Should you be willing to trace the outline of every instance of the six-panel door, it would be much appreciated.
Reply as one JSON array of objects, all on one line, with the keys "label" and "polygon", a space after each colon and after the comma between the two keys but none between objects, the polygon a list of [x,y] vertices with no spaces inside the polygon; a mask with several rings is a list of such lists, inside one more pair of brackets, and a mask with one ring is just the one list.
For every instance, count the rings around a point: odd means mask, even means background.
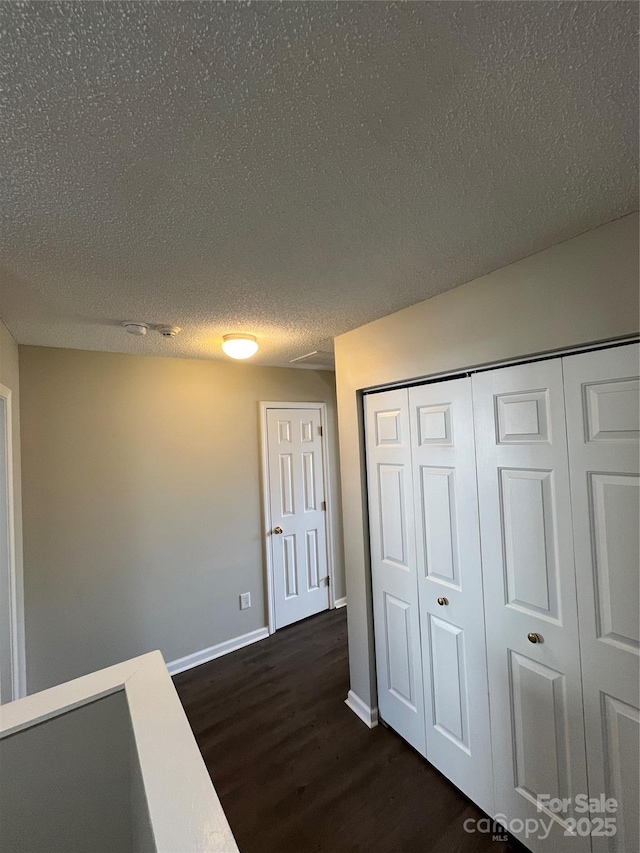
[{"label": "six-panel door", "polygon": [[327,609],[329,605],[328,569],[324,503],[323,452],[320,430],[320,409],[273,409],[267,411],[270,512],[272,526],[269,536],[272,557],[275,613],[275,627],[279,628]]},{"label": "six-panel door", "polygon": [[410,388],[409,394],[418,577],[428,760],[490,815],[494,809],[484,615],[482,604],[482,576],[478,518],[471,380],[467,377]]},{"label": "six-panel door", "polygon": [[639,775],[640,749],[639,677],[640,607],[640,561],[638,527],[640,513],[639,444],[639,351],[637,345],[565,357],[564,366],[578,597],[590,796],[604,795],[617,801],[617,810],[596,816],[613,819],[616,833],[593,837],[593,849],[599,853],[628,853],[640,850],[639,825],[640,796]]},{"label": "six-panel door", "polygon": [[381,718],[398,732],[424,756],[426,751],[423,686],[416,569],[415,524],[412,488],[410,429],[408,411],[408,395],[406,389],[367,395],[365,403],[372,583],[379,713]]},{"label": "six-panel door", "polygon": [[496,807],[508,819],[553,821],[549,839],[518,833],[530,850],[590,850],[589,837],[566,837],[575,814],[572,806],[557,812],[544,807],[544,802],[586,794],[586,770],[569,477],[561,359],[478,373],[472,379],[473,391],[488,662]]}]

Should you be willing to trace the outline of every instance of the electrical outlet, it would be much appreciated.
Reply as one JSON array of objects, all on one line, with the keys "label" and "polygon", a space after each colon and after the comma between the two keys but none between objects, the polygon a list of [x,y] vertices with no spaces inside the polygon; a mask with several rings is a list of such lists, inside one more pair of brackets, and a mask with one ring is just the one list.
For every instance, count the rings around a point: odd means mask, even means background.
[{"label": "electrical outlet", "polygon": [[240,595],[240,609],[242,610],[247,609],[251,607],[251,595],[249,591]]}]

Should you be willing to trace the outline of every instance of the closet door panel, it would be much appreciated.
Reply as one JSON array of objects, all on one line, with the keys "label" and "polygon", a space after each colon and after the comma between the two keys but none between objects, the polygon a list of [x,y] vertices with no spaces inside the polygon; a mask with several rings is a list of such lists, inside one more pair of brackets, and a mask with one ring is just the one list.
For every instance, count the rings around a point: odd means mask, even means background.
[{"label": "closet door panel", "polygon": [[639,347],[631,345],[563,358],[567,415],[579,614],[590,796],[604,795],[618,800],[615,836],[593,838],[594,852],[621,853],[640,849],[638,829],[640,693],[639,674],[640,607],[639,594],[640,558],[638,538],[639,500]]},{"label": "closet door panel", "polygon": [[571,809],[559,814],[537,811],[538,796],[567,798],[586,791],[585,751],[566,428],[561,359],[556,359],[476,374],[472,379],[476,445],[493,751],[496,811],[510,818],[554,820],[549,840],[521,837],[531,850],[590,850],[589,837],[565,837],[565,818],[578,817]]},{"label": "closet door panel", "polygon": [[493,789],[481,567],[477,501],[473,420],[470,378],[463,378],[411,388],[409,392],[418,577],[428,759],[447,777],[487,812],[493,813]]},{"label": "closet door panel", "polygon": [[408,394],[406,390],[393,390],[370,395],[365,398],[365,415],[372,581],[379,715],[425,757],[426,747],[417,583],[410,436],[408,410]]}]

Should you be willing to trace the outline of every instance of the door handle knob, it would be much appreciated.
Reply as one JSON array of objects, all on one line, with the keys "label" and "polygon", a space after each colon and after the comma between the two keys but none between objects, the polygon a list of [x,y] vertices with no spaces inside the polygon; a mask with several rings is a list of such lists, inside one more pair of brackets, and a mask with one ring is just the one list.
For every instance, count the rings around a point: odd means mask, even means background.
[{"label": "door handle knob", "polygon": [[528,632],[527,638],[531,643],[536,644],[537,644],[542,642],[542,638],[538,633],[534,632],[530,632],[529,634]]},{"label": "door handle knob", "polygon": [[283,533],[283,529],[279,526],[276,526],[273,531],[274,534],[281,534]]},{"label": "door handle knob", "polygon": [[449,602],[447,598],[445,597],[440,597],[437,599],[437,603],[442,606],[446,606]]}]

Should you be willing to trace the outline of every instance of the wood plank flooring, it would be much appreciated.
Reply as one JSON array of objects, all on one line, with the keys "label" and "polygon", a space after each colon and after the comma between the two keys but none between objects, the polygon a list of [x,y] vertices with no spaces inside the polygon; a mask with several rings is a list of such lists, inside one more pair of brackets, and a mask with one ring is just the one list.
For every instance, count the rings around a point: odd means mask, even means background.
[{"label": "wood plank flooring", "polygon": [[495,841],[487,834],[464,832],[463,821],[485,815],[391,730],[379,726],[371,731],[343,704],[349,687],[347,655],[346,610],[329,611],[282,630],[263,641],[174,677],[174,682],[237,841],[241,853],[435,853],[517,853],[527,853],[516,841]]}]

